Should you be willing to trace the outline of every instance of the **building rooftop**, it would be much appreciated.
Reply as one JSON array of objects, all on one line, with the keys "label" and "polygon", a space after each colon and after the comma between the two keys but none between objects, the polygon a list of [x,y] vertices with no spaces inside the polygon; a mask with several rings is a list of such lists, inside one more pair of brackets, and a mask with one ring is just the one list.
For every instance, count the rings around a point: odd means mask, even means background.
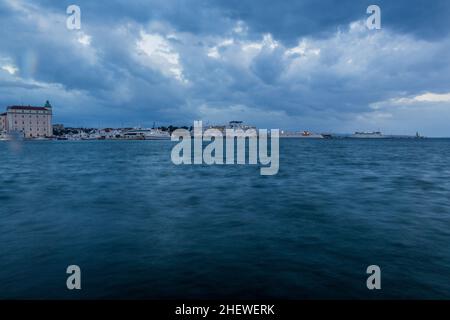
[{"label": "building rooftop", "polygon": [[44,107],[28,106],[10,106],[6,109],[11,110],[36,110],[43,111],[48,110],[48,109]]}]

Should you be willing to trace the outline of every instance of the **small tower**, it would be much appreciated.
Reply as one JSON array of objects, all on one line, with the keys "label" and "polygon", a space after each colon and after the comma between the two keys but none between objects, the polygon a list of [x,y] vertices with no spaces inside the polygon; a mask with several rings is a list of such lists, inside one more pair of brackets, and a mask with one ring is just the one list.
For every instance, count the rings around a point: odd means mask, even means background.
[{"label": "small tower", "polygon": [[47,100],[44,107],[48,109],[52,109],[52,107],[48,100]]}]

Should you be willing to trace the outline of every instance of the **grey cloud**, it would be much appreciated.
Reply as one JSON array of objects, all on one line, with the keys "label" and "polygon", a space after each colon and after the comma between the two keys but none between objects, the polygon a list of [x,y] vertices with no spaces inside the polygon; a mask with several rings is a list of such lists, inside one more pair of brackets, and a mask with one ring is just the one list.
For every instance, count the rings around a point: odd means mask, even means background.
[{"label": "grey cloud", "polygon": [[[245,1],[117,1],[103,2],[77,1],[82,8],[82,30],[78,32],[65,30],[65,8],[69,1],[40,1],[32,3],[39,11],[25,18],[5,2],[0,5],[0,55],[18,67],[17,75],[6,78],[5,74],[0,74],[0,86],[10,93],[0,97],[1,104],[14,104],[14,95],[35,101],[56,99],[62,120],[74,123],[78,121],[95,124],[100,116],[103,123],[150,123],[155,120],[165,123],[189,122],[201,115],[208,118],[208,105],[214,113],[232,114],[241,105],[247,115],[254,112],[259,125],[271,126],[272,121],[285,122],[288,127],[304,117],[327,130],[336,130],[343,127],[338,121],[356,121],[361,114],[365,120],[372,111],[370,105],[378,101],[425,92],[450,92],[450,63],[448,56],[450,44],[448,15],[450,11],[448,1],[436,1],[434,6],[424,6],[424,1],[381,1],[383,30],[371,33],[367,30],[350,29],[349,24],[358,20],[363,22],[368,1]],[[150,48],[162,56],[155,60],[140,59],[135,47],[141,31],[157,35],[165,48]],[[170,67],[154,62],[178,57],[186,83],[171,77]],[[76,41],[81,32],[91,38],[91,43],[86,47]],[[219,56],[208,56],[208,51],[215,47]],[[268,33],[276,45],[264,43]],[[49,85],[24,85],[27,80]],[[246,28],[241,32],[233,30],[239,23]],[[299,46],[299,41],[306,43],[306,49]],[[171,49],[172,56],[164,57]],[[296,46],[297,52],[288,54]],[[46,29],[45,21],[52,24]],[[222,44],[232,38],[232,43]]]}]

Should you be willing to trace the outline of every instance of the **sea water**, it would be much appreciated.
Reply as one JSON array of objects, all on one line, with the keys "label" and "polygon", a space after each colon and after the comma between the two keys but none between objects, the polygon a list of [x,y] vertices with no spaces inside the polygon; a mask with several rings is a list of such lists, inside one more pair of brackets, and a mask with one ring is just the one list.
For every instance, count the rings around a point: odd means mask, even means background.
[{"label": "sea water", "polygon": [[[450,139],[368,140],[333,140],[281,139],[280,144],[280,169],[276,176],[260,176],[258,165],[176,166],[170,161],[172,141],[28,141],[21,143],[0,142],[0,298],[124,298],[350,298],[389,299],[418,298],[450,299]],[[68,265],[80,265],[82,289],[69,291],[66,287]],[[366,267],[377,264],[381,270],[381,290],[367,290]]]}]

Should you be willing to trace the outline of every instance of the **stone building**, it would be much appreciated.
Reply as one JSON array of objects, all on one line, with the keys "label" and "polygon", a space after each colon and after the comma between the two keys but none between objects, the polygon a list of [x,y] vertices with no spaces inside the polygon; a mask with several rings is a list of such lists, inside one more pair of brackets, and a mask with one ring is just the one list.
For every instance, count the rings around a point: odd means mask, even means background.
[{"label": "stone building", "polygon": [[53,136],[52,123],[52,107],[48,101],[47,101],[44,107],[24,106],[8,106],[6,113],[0,114],[0,131],[21,133],[26,138],[49,137]]}]

